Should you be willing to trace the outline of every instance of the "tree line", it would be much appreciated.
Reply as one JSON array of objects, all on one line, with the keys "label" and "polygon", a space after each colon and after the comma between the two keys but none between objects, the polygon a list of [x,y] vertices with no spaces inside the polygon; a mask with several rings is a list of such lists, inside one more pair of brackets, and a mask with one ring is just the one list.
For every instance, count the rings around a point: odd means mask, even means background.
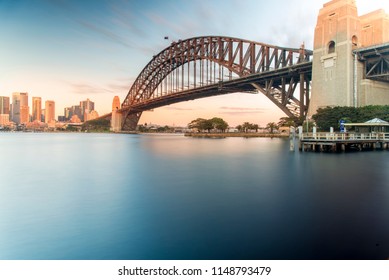
[{"label": "tree line", "polygon": [[[198,118],[192,121],[188,124],[188,128],[197,130],[197,132],[203,132],[205,131],[210,132],[215,130],[221,132],[225,132],[229,127],[228,123],[221,118],[215,117],[211,119]],[[294,119],[287,117],[285,117],[280,119],[279,123],[272,122],[268,123],[264,129],[268,130],[270,133],[274,133],[280,127],[287,126],[287,127],[296,125]],[[257,132],[261,127],[257,124],[252,123],[248,122],[243,122],[245,123],[239,125],[235,127],[239,132],[243,133],[247,133],[251,131]]]},{"label": "tree line", "polygon": [[371,106],[357,107],[359,108],[342,106],[333,107],[319,108],[316,113],[312,117],[317,126],[320,131],[329,131],[331,127],[335,128],[339,128],[341,119],[348,123],[360,123],[365,122],[374,118],[378,118],[389,122],[389,105],[369,105]]}]

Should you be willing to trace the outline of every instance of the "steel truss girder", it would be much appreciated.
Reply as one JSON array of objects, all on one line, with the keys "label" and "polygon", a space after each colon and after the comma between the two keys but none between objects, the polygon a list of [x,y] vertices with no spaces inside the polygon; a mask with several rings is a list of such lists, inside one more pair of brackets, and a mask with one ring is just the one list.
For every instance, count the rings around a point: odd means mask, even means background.
[{"label": "steel truss girder", "polygon": [[380,81],[389,82],[389,57],[387,58],[386,58],[382,56],[377,60],[372,62],[368,60],[365,65],[366,69],[365,71],[366,75],[366,78]]},{"label": "steel truss girder", "polygon": [[383,82],[389,82],[389,42],[382,44],[354,50],[353,53],[357,55],[360,61],[364,62],[365,71],[364,72],[364,78],[375,80]]},{"label": "steel truss girder", "polygon": [[[155,94],[157,88],[169,74],[175,73],[179,76],[178,68],[190,63],[194,64],[194,81],[204,81],[204,75],[208,75],[208,65],[201,68],[203,61],[208,61],[216,64],[230,71],[230,80],[232,80],[232,73],[239,78],[246,77],[256,74],[263,74],[294,66],[302,63],[309,62],[312,51],[306,50],[303,47],[299,49],[284,48],[237,38],[214,36],[207,37],[198,37],[174,42],[168,47],[163,50],[151,60],[141,72],[131,87],[122,105],[123,109],[130,111],[135,107],[146,102],[152,103],[153,99],[160,99],[161,95]],[[284,83],[281,89],[276,87],[272,88],[273,95],[269,93],[270,89],[259,86],[262,92],[266,92],[266,95],[289,116],[294,115],[297,111],[294,106],[298,106],[299,102],[293,95],[299,81],[288,80],[288,83]],[[181,78],[183,89],[184,73],[184,68],[182,68],[182,77],[179,77],[173,82],[178,84]],[[174,93],[171,92],[162,94],[162,98],[168,99]],[[200,71],[196,71],[196,61],[200,61]],[[305,114],[306,108],[303,108],[298,114]],[[237,87],[235,92],[246,91]],[[128,120],[127,115],[124,119],[123,127]],[[278,97],[274,97],[274,92],[277,92]],[[308,101],[302,103],[307,106]],[[188,71],[188,84],[189,82],[189,69]],[[251,90],[258,89],[254,86]],[[230,87],[229,91],[232,92]]]}]

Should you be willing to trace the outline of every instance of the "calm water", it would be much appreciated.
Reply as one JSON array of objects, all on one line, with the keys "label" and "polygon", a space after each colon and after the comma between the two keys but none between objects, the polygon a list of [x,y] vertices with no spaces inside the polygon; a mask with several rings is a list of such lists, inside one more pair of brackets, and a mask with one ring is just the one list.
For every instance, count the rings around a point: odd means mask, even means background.
[{"label": "calm water", "polygon": [[387,259],[389,255],[389,151],[381,151],[334,154],[289,152],[288,139],[193,139],[178,135],[49,134],[0,133],[0,259]]}]

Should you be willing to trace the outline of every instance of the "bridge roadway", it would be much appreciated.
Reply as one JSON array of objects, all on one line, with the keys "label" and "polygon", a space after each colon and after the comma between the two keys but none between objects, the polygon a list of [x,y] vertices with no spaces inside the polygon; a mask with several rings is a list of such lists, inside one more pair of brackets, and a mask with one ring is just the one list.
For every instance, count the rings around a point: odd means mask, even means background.
[{"label": "bridge roadway", "polygon": [[[135,104],[130,107],[125,107],[119,110],[120,113],[127,112],[130,114],[144,111],[172,104],[179,102],[220,95],[239,92],[253,93],[257,94],[260,90],[259,85],[264,88],[266,88],[270,86],[269,82],[271,81],[271,87],[281,87],[284,80],[290,81],[295,80],[300,80],[300,75],[303,74],[308,75],[310,80],[312,69],[312,61],[302,63],[265,72],[257,73],[227,81],[221,82],[207,86],[199,87],[174,93],[164,96],[158,97]],[[271,93],[264,94],[271,99],[282,98],[275,93]],[[280,105],[284,105],[287,102],[279,102]]]}]

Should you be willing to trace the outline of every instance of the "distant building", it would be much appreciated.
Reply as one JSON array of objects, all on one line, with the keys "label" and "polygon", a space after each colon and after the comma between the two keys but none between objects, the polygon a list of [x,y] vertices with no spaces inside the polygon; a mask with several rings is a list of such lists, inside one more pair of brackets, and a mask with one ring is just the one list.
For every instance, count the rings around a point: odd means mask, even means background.
[{"label": "distant building", "polygon": [[72,107],[68,107],[64,108],[64,121],[69,121],[72,116]]},{"label": "distant building", "polygon": [[86,101],[82,101],[81,100],[80,105],[82,116],[80,119],[83,121],[87,121],[87,114],[94,110],[94,102],[93,102],[88,99]]},{"label": "distant building", "polygon": [[81,123],[81,122],[80,118],[76,115],[73,115],[70,120],[71,123]]},{"label": "distant building", "polygon": [[28,97],[28,93],[24,92],[25,93],[18,92],[14,92],[12,96],[11,116],[11,120],[17,124],[25,123],[29,122],[29,116]]},{"label": "distant building", "polygon": [[82,110],[81,112],[81,107],[78,105],[73,106],[71,107],[70,116],[70,120],[74,115],[79,116],[77,117],[81,120],[83,117]]},{"label": "distant building", "polygon": [[9,114],[0,114],[0,127],[5,126],[9,124]]},{"label": "distant building", "polygon": [[42,102],[41,97],[32,97],[32,121],[40,121],[42,120],[41,116],[42,106]]},{"label": "distant building", "polygon": [[25,124],[29,122],[30,121],[29,106],[23,105],[21,105],[20,108],[20,122],[21,124]]},{"label": "distant building", "polygon": [[92,111],[86,114],[86,117],[84,121],[88,121],[98,118],[99,116],[98,112],[94,110],[92,110]]},{"label": "distant building", "polygon": [[45,104],[45,123],[55,123],[55,102],[53,101],[46,101]]},{"label": "distant building", "polygon": [[0,97],[0,114],[5,114],[9,115],[10,113],[10,99],[9,97],[1,96]]}]

